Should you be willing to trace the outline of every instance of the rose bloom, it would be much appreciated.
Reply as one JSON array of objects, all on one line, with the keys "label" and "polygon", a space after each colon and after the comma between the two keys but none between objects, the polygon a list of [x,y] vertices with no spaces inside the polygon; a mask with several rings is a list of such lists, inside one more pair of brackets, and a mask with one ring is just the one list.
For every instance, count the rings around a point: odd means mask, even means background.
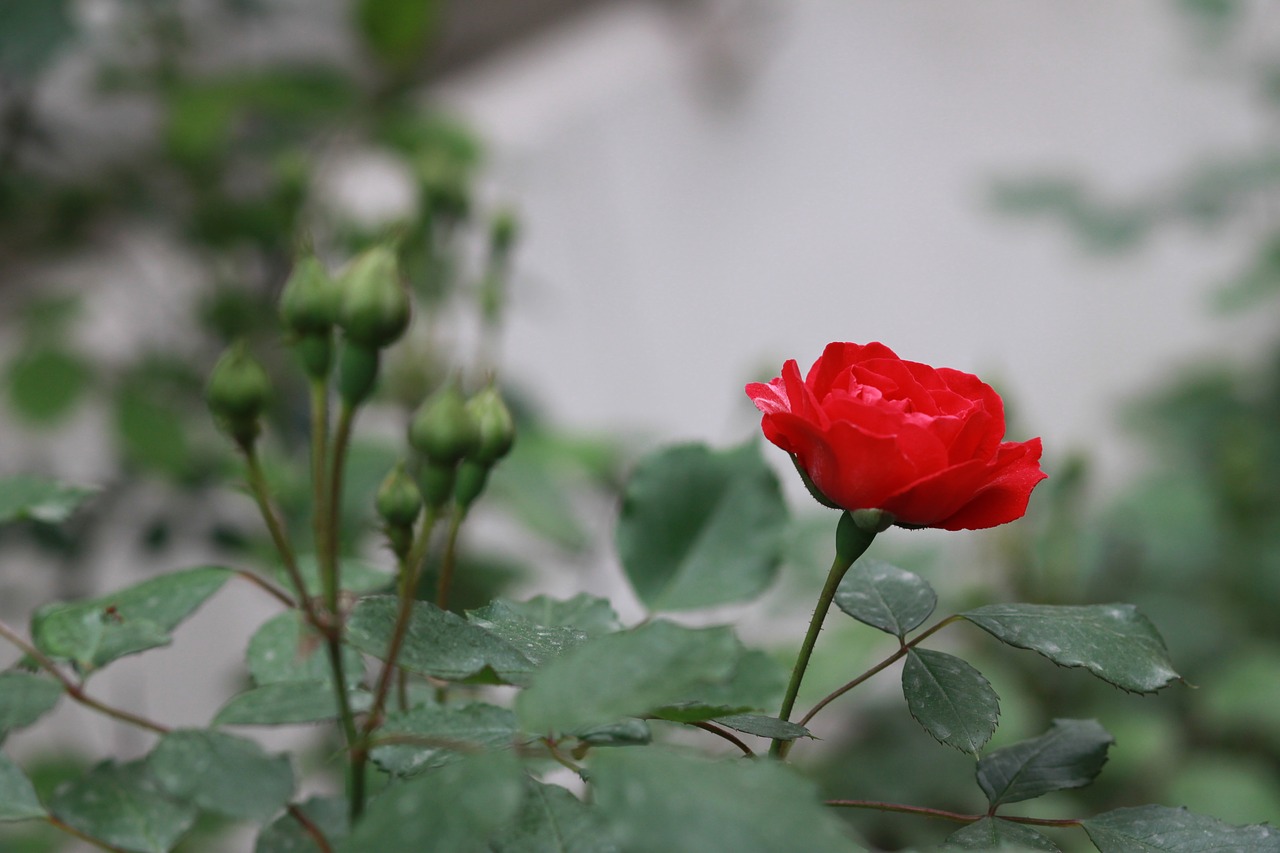
[{"label": "rose bloom", "polygon": [[796,360],[787,360],[778,379],[748,385],[745,390],[763,414],[762,427],[766,439],[789,453],[819,500],[845,510],[880,509],[892,514],[897,524],[909,527],[933,527],[951,530],[989,528],[1022,517],[1033,488],[1046,476],[1040,468],[1041,439],[1006,443],[1003,404],[997,392],[970,373],[903,360],[883,344],[830,343],[802,380]]}]

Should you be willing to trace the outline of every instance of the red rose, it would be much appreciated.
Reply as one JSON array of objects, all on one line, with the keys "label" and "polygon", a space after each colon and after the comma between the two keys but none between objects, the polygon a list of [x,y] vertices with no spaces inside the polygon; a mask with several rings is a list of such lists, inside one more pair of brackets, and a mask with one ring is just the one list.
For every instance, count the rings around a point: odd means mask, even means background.
[{"label": "red rose", "polygon": [[766,384],[753,382],[745,389],[763,415],[762,430],[769,441],[791,454],[798,468],[829,503],[848,510],[880,509],[892,514],[899,525],[953,530],[989,528],[1022,517],[1032,490],[1046,476],[1038,466],[1042,450],[1040,438],[1020,443],[1003,441],[1005,426],[1002,398],[972,374],[903,360],[883,344],[830,343],[802,381],[796,360],[786,361],[781,376]]}]

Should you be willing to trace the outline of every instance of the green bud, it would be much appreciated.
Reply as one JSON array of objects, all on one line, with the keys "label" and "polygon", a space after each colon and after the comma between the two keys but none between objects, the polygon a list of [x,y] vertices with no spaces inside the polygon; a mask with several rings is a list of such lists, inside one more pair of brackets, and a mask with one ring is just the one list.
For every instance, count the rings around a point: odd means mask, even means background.
[{"label": "green bud", "polygon": [[376,510],[389,527],[412,527],[422,509],[423,501],[422,496],[416,484],[406,473],[404,463],[400,462],[384,479],[376,495]]},{"label": "green bud", "polygon": [[479,438],[477,446],[468,458],[486,466],[490,467],[510,451],[515,437],[515,426],[512,416],[495,387],[491,384],[467,401],[466,407],[477,427]]},{"label": "green bud", "polygon": [[451,466],[474,452],[480,441],[479,430],[456,383],[450,382],[426,399],[419,408],[410,425],[408,438],[411,446],[425,457],[429,465]]},{"label": "green bud", "polygon": [[396,341],[406,331],[410,318],[410,300],[408,292],[399,277],[398,264],[395,253],[390,247],[380,246],[369,250],[356,257],[341,274],[341,287],[342,291],[337,320],[349,340],[371,349],[385,348]]},{"label": "green bud", "polygon": [[240,341],[227,350],[216,363],[206,387],[206,401],[211,411],[218,417],[230,420],[249,420],[257,418],[265,408],[270,398],[271,386],[265,370],[248,352],[244,342]]},{"label": "green bud", "polygon": [[492,466],[472,459],[466,459],[458,466],[454,491],[454,498],[457,504],[464,509],[469,507],[479,496],[485,488]]},{"label": "green bud", "polygon": [[348,341],[343,346],[339,358],[338,390],[343,403],[349,407],[354,408],[364,402],[371,394],[375,386],[379,369],[380,353],[378,349],[364,346]]},{"label": "green bud", "polygon": [[309,255],[299,260],[282,291],[279,307],[281,318],[286,329],[296,336],[303,337],[321,333],[328,334],[336,319],[341,292],[320,261]]},{"label": "green bud", "polygon": [[425,504],[430,507],[439,508],[444,506],[453,496],[456,478],[456,465],[440,465],[428,463],[421,468],[418,475],[418,485]]},{"label": "green bud", "polygon": [[519,223],[514,211],[507,209],[497,213],[492,220],[490,230],[490,242],[491,252],[496,255],[504,255],[510,251],[519,234]]}]

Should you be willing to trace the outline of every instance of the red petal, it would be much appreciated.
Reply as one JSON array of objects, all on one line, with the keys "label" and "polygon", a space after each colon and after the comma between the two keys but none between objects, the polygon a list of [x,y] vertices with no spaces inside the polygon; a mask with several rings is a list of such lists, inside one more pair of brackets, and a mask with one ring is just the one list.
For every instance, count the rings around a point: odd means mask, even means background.
[{"label": "red petal", "polygon": [[1042,449],[1041,439],[1036,438],[1022,443],[1005,443],[1000,445],[991,479],[958,511],[949,517],[931,525],[949,530],[989,528],[1018,519],[1025,514],[1031,492],[1038,483],[1047,477],[1039,466]]}]

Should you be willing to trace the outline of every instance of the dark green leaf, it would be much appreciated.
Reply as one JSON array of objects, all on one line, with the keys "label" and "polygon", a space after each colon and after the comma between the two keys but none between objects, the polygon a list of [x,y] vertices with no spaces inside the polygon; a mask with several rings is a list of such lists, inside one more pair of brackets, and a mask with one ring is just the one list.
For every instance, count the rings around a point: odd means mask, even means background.
[{"label": "dark green leaf", "polygon": [[618,551],[629,578],[640,599],[653,610],[678,610],[704,607],[754,598],[771,583],[781,559],[788,514],[776,474],[764,461],[755,442],[731,450],[715,452],[702,445],[684,445],[660,451],[639,463],[625,489],[616,535]]},{"label": "dark green leaf", "polygon": [[1008,851],[1008,853],[1022,853],[1026,851],[1052,851],[1056,853],[1061,849],[1041,833],[1027,826],[994,817],[986,817],[950,835],[941,849],[954,850]]},{"label": "dark green leaf", "polygon": [[[262,624],[250,640],[246,654],[246,663],[255,682],[260,686],[280,682],[311,681],[332,682],[332,670],[324,639],[307,625],[299,612],[290,610],[280,614]],[[344,674],[350,687],[360,683],[364,669],[362,656],[354,649],[343,645]]]},{"label": "dark green leaf", "polygon": [[458,760],[465,754],[488,748],[499,748],[512,745],[517,733],[515,714],[508,709],[481,703],[457,707],[423,706],[403,713],[391,714],[374,735],[375,743],[393,741],[371,749],[370,757],[386,771],[400,775],[411,775]]},{"label": "dark green leaf", "polygon": [[486,607],[468,614],[489,621],[502,621],[517,618],[523,619],[534,624],[549,627],[567,627],[575,629],[589,636],[597,636],[618,631],[621,627],[617,616],[608,600],[581,593],[566,600],[558,600],[541,594],[524,602],[496,599]]},{"label": "dark green leaf", "polygon": [[43,817],[46,813],[32,785],[20,768],[13,764],[6,755],[0,753],[0,822],[17,821]]},{"label": "dark green leaf", "polygon": [[703,853],[707,851],[733,851],[737,853],[779,853],[783,851],[851,851],[859,849],[847,836],[842,822],[820,802],[816,786],[776,761],[715,761],[651,748],[635,750],[614,750],[594,754],[590,766],[597,810],[620,847],[630,853]]},{"label": "dark green leaf", "polygon": [[[211,725],[276,725],[304,723],[335,719],[340,715],[333,685],[331,680],[276,682],[259,686],[234,696],[215,716]],[[358,712],[370,708],[371,698],[368,693],[355,693],[350,696],[352,709]]]},{"label": "dark green leaf", "polygon": [[[292,814],[283,814],[269,825],[259,834],[254,849],[254,853],[317,853],[316,842]],[[316,826],[328,841],[335,843],[349,834],[348,805],[345,798],[312,798],[301,804],[300,809]]]},{"label": "dark green leaf", "polygon": [[804,737],[813,738],[812,734],[804,727],[795,723],[781,720],[775,717],[757,714],[735,714],[716,718],[712,721],[737,731],[771,739],[792,740]]},{"label": "dark green leaf", "polygon": [[66,823],[102,841],[133,851],[145,853],[167,853],[196,820],[197,808],[176,801],[159,790],[141,762],[118,765],[108,762],[96,767],[86,776],[58,789],[50,799],[49,810]]},{"label": "dark green leaf", "polygon": [[524,729],[531,732],[570,732],[632,716],[642,716],[657,708],[699,698],[702,693],[729,680],[738,659],[741,647],[727,628],[693,630],[658,620],[631,631],[606,635],[586,642],[548,664],[535,675],[531,686],[517,697],[516,711]]},{"label": "dark green leaf", "polygon": [[567,626],[544,626],[507,612],[496,603],[476,611],[470,611],[467,617],[469,621],[482,627],[520,651],[536,667],[578,645],[587,639],[587,634],[575,628]]},{"label": "dark green leaf", "polygon": [[941,743],[976,756],[995,731],[999,716],[999,698],[985,677],[976,669],[960,658],[942,652],[913,648],[908,651],[902,674],[903,691],[912,715],[928,733]]},{"label": "dark green leaf", "polygon": [[1280,830],[1268,825],[1234,826],[1210,817],[1195,814],[1183,809],[1150,805],[1115,810],[1084,820],[1083,827],[1095,845],[1102,853],[1226,853],[1230,851],[1246,851],[1250,853],[1280,853]]},{"label": "dark green leaf", "polygon": [[83,501],[95,493],[96,489],[68,485],[54,481],[25,475],[15,475],[0,478],[0,523],[26,519],[55,524],[66,520]]},{"label": "dark green leaf", "polygon": [[92,377],[88,366],[82,358],[72,353],[58,349],[41,349],[25,353],[9,365],[7,379],[10,402],[17,413],[33,423],[46,425],[58,422],[70,413],[87,388]]},{"label": "dark green leaf", "polygon": [[654,716],[676,722],[694,722],[776,706],[784,690],[788,676],[786,669],[778,660],[758,650],[740,649],[740,655],[731,674],[719,682],[706,684],[688,701],[658,708],[653,711]]},{"label": "dark green leaf", "polygon": [[49,678],[23,672],[14,671],[0,674],[0,740],[8,731],[29,725],[53,707],[64,692],[61,684]]},{"label": "dark green leaf", "polygon": [[160,741],[147,758],[147,767],[162,790],[175,798],[192,803],[200,808],[229,817],[260,821],[274,814],[292,795],[294,783],[293,774],[288,758],[284,756],[270,756],[252,741],[218,731],[189,729],[171,732]]},{"label": "dark green leaf", "polygon": [[83,671],[90,671],[122,656],[169,644],[171,632],[194,610],[221,587],[232,574],[227,568],[201,567],[164,575],[107,595],[71,603],[55,603],[39,608],[32,617],[32,636],[38,648],[52,657],[73,660]]},{"label": "dark green leaf", "polygon": [[[506,681],[522,681],[535,667],[533,662],[508,642],[482,627],[426,602],[415,602],[397,664],[406,670],[449,680],[465,680],[483,673],[495,675]],[[394,626],[398,602],[394,597],[381,596],[362,599],[354,609],[348,623],[348,641],[356,648],[380,659],[385,657]]]},{"label": "dark green leaf", "polygon": [[428,850],[434,853],[468,853],[484,848],[485,841],[515,818],[520,808],[525,778],[522,766],[510,750],[471,756],[391,786],[370,803],[365,815],[345,842],[337,846],[338,853],[421,853]]},{"label": "dark green leaf", "polygon": [[1071,606],[1012,604],[981,607],[961,615],[1007,644],[1036,651],[1061,666],[1086,668],[1096,676],[1122,689],[1143,693],[1158,690],[1180,677],[1172,667],[1164,642],[1150,621],[1129,604]]},{"label": "dark green leaf", "polygon": [[503,831],[489,843],[492,853],[619,853],[620,849],[606,837],[594,810],[562,787],[529,781],[522,805],[514,823]]},{"label": "dark green leaf", "polygon": [[626,719],[613,723],[579,730],[572,733],[574,737],[593,746],[612,747],[646,745],[652,741],[652,732],[648,722],[640,719]]},{"label": "dark green leaf", "polygon": [[840,609],[857,620],[886,632],[902,637],[923,623],[934,610],[937,600],[934,590],[922,577],[884,562],[875,560],[858,560],[841,581],[835,596],[835,602]]},{"label": "dark green leaf", "polygon": [[1115,739],[1094,720],[1057,719],[1046,734],[990,752],[979,760],[977,767],[977,780],[992,806],[1035,798],[1053,791],[1086,786],[1098,775],[1106,761],[1108,749]]}]

